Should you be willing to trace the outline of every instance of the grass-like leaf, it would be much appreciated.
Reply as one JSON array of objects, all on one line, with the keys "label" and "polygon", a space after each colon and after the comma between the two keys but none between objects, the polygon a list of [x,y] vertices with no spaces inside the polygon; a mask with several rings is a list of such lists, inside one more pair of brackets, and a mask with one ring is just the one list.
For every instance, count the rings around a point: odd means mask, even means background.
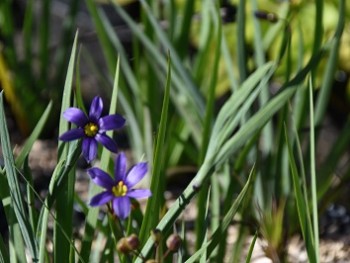
[{"label": "grass-like leaf", "polygon": [[[70,252],[70,240],[72,233],[72,219],[74,195],[75,172],[71,170],[69,176],[62,177],[62,187],[61,191],[57,193],[56,200],[56,218],[54,232],[54,262],[65,262]],[[72,88],[77,45],[78,32],[75,37],[69,62],[67,72],[64,89],[63,90],[59,128],[59,134],[62,134],[69,129],[69,123],[62,117],[64,111],[71,106]],[[59,141],[58,145],[59,149],[58,155],[59,161],[66,159],[67,160],[71,154],[68,148],[70,143],[63,145],[63,142]],[[66,239],[68,235],[69,240]]]},{"label": "grass-like leaf", "polygon": [[189,263],[196,262],[199,256],[206,251],[209,257],[213,251],[219,243],[222,235],[226,230],[230,224],[235,214],[236,214],[241,203],[245,197],[248,190],[251,186],[252,181],[254,176],[254,167],[251,171],[247,181],[245,185],[240,193],[235,200],[227,213],[224,217],[221,223],[218,227],[213,233],[209,241],[203,245],[201,249],[200,249],[187,260],[186,263]]},{"label": "grass-like leaf", "polygon": [[38,247],[34,237],[34,233],[27,216],[26,216],[21,192],[16,170],[15,161],[13,156],[11,147],[9,134],[7,128],[3,105],[3,92],[0,95],[0,134],[2,150],[4,155],[5,168],[8,181],[13,209],[15,213],[25,242],[28,247],[30,252],[33,259],[37,259],[38,255]]},{"label": "grass-like leaf", "polygon": [[157,138],[155,143],[154,162],[153,160],[152,171],[151,184],[150,188],[152,192],[152,197],[149,199],[140,232],[140,240],[144,244],[149,235],[150,231],[154,228],[157,223],[159,219],[159,215],[161,206],[161,190],[164,189],[165,177],[161,172],[163,168],[164,160],[163,152],[167,125],[168,109],[170,95],[171,71],[171,58],[169,53],[168,60],[168,66],[167,79],[165,87],[165,92],[164,96],[159,129]]},{"label": "grass-like leaf", "polygon": [[304,195],[303,197],[302,184],[300,178],[299,180],[299,175],[297,167],[289,140],[289,139],[286,127],[285,128],[285,136],[288,149],[289,163],[292,177],[294,193],[295,197],[301,231],[306,244],[307,251],[310,262],[315,262],[316,258],[314,252],[314,236],[310,220],[309,221],[310,216],[306,202]]},{"label": "grass-like leaf", "polygon": [[38,258],[38,247],[35,239],[33,230],[31,226],[25,211],[23,198],[21,192],[14,159],[12,152],[9,135],[6,122],[3,105],[3,92],[0,95],[0,134],[2,149],[4,157],[5,168],[9,186],[12,205],[15,215],[20,227],[23,238],[30,252],[34,261]]}]

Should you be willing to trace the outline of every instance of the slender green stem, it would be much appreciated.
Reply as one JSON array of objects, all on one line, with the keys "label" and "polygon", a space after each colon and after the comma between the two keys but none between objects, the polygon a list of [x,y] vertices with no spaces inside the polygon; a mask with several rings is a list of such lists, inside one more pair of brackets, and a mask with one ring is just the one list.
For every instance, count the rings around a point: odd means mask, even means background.
[{"label": "slender green stem", "polygon": [[317,197],[316,174],[316,169],[315,165],[316,161],[315,152],[315,136],[314,117],[313,90],[311,80],[310,78],[309,90],[310,96],[310,147],[311,169],[311,185],[312,207],[313,222],[314,234],[314,240],[315,244],[314,246],[315,250],[316,262],[318,263],[319,261],[319,240],[318,217],[318,206]]}]

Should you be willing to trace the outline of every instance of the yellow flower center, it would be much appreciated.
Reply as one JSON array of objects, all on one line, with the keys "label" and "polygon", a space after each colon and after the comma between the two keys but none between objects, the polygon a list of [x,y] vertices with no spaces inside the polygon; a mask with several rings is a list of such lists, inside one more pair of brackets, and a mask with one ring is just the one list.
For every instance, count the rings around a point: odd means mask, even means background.
[{"label": "yellow flower center", "polygon": [[90,122],[84,126],[84,131],[85,135],[89,137],[93,137],[97,134],[98,130],[98,125],[94,123]]},{"label": "yellow flower center", "polygon": [[121,181],[111,189],[113,193],[116,197],[125,196],[128,190],[127,186],[125,185],[123,181]]}]

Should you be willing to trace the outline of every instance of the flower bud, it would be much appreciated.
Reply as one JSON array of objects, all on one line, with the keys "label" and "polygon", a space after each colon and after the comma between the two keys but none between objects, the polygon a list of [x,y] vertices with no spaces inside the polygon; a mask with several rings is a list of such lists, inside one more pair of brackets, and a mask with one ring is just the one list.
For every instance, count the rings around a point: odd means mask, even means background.
[{"label": "flower bud", "polygon": [[133,251],[137,249],[140,243],[138,237],[134,234],[131,235],[127,237],[124,237],[119,240],[117,244],[117,251],[124,254],[128,254]]},{"label": "flower bud", "polygon": [[182,240],[181,239],[179,235],[177,234],[171,234],[168,238],[166,242],[167,247],[170,251],[174,252],[178,251],[179,247],[180,248]]}]

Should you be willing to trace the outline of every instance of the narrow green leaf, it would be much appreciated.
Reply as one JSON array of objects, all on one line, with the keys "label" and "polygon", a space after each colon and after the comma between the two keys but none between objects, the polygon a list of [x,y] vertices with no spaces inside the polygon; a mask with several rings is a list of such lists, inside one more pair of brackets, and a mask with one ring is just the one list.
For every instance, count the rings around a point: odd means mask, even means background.
[{"label": "narrow green leaf", "polygon": [[314,238],[313,232],[311,226],[311,222],[307,219],[309,218],[307,206],[305,199],[303,195],[302,186],[301,182],[299,178],[297,166],[294,157],[291,146],[289,141],[288,134],[286,126],[285,127],[285,137],[288,150],[289,159],[289,163],[292,177],[294,193],[295,197],[301,231],[306,244],[305,246],[307,250],[308,255],[310,262],[315,262],[314,246],[314,242],[313,238]]},{"label": "narrow green leaf", "polygon": [[148,202],[140,232],[140,237],[141,243],[145,243],[146,239],[149,235],[150,231],[154,228],[157,223],[159,219],[160,208],[161,202],[161,197],[163,186],[165,182],[164,174],[161,173],[163,168],[164,160],[163,152],[167,125],[168,107],[169,103],[171,82],[171,59],[169,53],[168,58],[168,66],[167,79],[165,87],[165,92],[164,96],[160,122],[158,134],[155,145],[154,162],[153,160],[152,171],[151,184],[150,188],[152,192],[152,197],[150,197]]},{"label": "narrow green leaf", "polygon": [[5,168],[9,186],[11,199],[13,207],[14,212],[16,216],[24,240],[29,250],[33,260],[36,260],[38,255],[38,249],[36,241],[34,236],[34,232],[31,226],[27,216],[25,213],[24,203],[21,190],[17,176],[16,168],[14,159],[11,147],[10,140],[5,117],[3,105],[3,91],[0,94],[0,132],[1,144],[4,157]]},{"label": "narrow green leaf", "polygon": [[[61,191],[56,194],[56,218],[54,230],[54,262],[62,262],[66,261],[70,251],[72,230],[73,232],[72,223],[74,193],[75,175],[75,171],[69,169],[70,171],[68,176],[62,177]],[[60,119],[59,126],[59,136],[69,129],[69,123],[62,117],[65,110],[71,106],[72,88],[76,55],[78,33],[77,31],[74,41],[68,66],[62,98]],[[63,142],[59,140],[58,147],[59,147],[58,156],[59,161],[68,159],[71,154],[68,148],[74,143],[69,143],[63,144]]]},{"label": "narrow green leaf", "polygon": [[[37,230],[37,236],[40,237],[39,240],[39,263],[43,263],[47,261],[45,259],[46,253],[47,235],[48,225],[48,221],[50,210],[50,206],[48,202],[48,198],[46,198],[45,203],[42,208],[41,211],[39,222],[39,226],[41,226],[41,228]],[[49,190],[49,192],[53,192],[55,185],[57,185],[58,178],[60,174],[60,171],[63,170],[65,162],[64,160],[61,160],[56,166],[50,181]]]},{"label": "narrow green leaf", "polygon": [[203,252],[206,250],[208,254],[209,257],[213,251],[219,242],[220,242],[222,233],[227,229],[231,222],[246,194],[251,185],[254,176],[254,167],[251,171],[247,181],[245,185],[242,190],[233,203],[230,209],[224,217],[221,223],[213,233],[211,238],[210,239],[206,244],[202,246],[202,248],[192,255],[185,263],[189,263],[196,262]]},{"label": "narrow green leaf", "polygon": [[248,253],[246,259],[246,263],[252,262],[251,261],[251,259],[253,251],[258,235],[258,231],[256,231],[254,235],[253,239],[249,247]]},{"label": "narrow green leaf", "polygon": [[309,95],[310,117],[310,164],[311,172],[310,170],[311,176],[311,190],[312,210],[313,228],[314,238],[315,260],[316,263],[320,262],[319,255],[320,257],[319,250],[319,237],[318,214],[318,209],[317,188],[316,169],[316,165],[315,134],[314,111],[313,92],[314,92],[311,79],[310,77],[309,86]]}]

